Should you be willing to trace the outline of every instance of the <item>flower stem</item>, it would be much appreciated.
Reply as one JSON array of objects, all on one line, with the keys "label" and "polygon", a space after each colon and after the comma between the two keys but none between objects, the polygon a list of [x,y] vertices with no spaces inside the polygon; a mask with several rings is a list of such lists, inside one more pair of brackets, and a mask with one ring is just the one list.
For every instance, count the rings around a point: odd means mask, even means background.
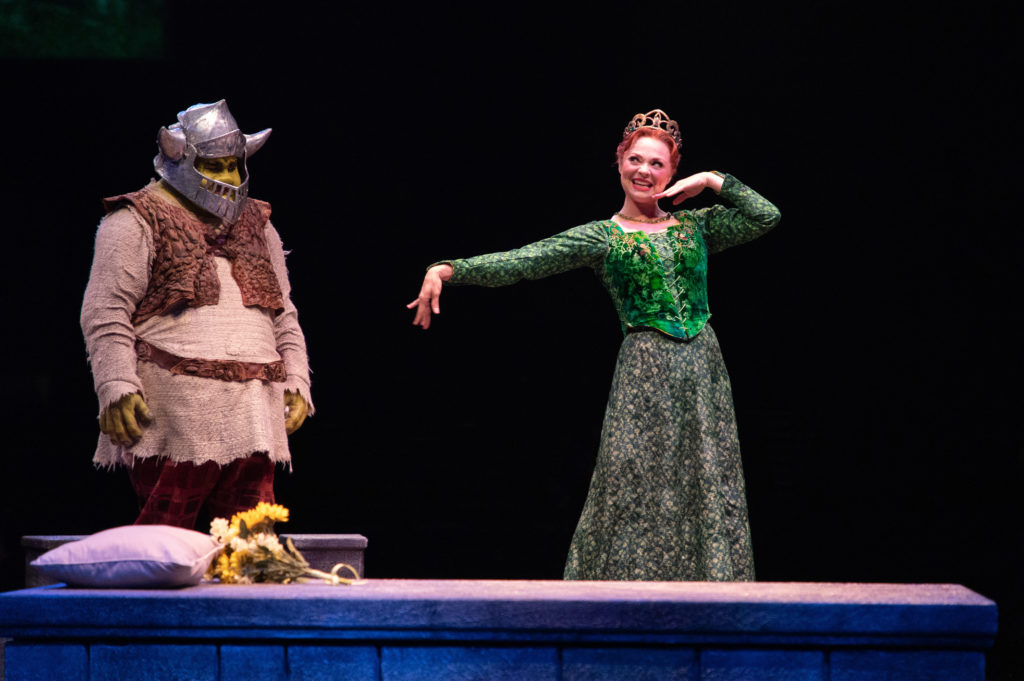
[{"label": "flower stem", "polygon": [[[358,581],[360,577],[357,571],[350,565],[343,563],[336,563],[333,567],[330,573],[312,568],[307,568],[306,574],[322,580],[329,584],[335,585],[340,584],[351,585]],[[354,575],[354,579],[342,577],[338,575],[339,570],[343,568],[348,570]]]}]

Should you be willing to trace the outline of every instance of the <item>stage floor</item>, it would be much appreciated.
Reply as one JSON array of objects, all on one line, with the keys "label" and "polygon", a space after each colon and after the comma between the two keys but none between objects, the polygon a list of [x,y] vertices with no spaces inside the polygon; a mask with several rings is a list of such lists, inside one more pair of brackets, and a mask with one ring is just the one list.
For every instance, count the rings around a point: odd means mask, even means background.
[{"label": "stage floor", "polygon": [[10,637],[5,664],[8,679],[154,679],[195,678],[396,680],[431,679],[541,679],[555,681],[610,679],[692,680],[803,679],[820,681],[902,679],[984,680],[984,651],[992,644],[996,630],[996,604],[959,585],[838,584],[823,583],[702,583],[414,580],[369,580],[353,586],[299,585],[200,586],[174,590],[95,590],[43,587],[0,594],[0,636]]}]

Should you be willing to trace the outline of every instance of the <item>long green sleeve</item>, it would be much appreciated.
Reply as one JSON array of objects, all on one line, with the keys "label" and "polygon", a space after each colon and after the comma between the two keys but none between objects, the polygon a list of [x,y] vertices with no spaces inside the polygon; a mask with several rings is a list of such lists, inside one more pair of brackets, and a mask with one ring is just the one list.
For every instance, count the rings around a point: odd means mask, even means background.
[{"label": "long green sleeve", "polygon": [[601,223],[594,222],[572,228],[566,231],[511,251],[493,253],[470,258],[446,261],[453,266],[453,275],[448,284],[469,284],[493,287],[509,285],[524,279],[538,279],[581,267],[596,267],[602,262],[608,250],[608,242],[606,232]]},{"label": "long green sleeve", "polygon": [[[736,245],[743,244],[760,236],[773,228],[781,218],[781,212],[768,200],[727,173],[719,196],[732,203],[733,207],[717,205],[690,213],[697,221],[710,253],[716,253]],[[689,211],[682,211],[676,215],[683,222],[681,214]]]}]

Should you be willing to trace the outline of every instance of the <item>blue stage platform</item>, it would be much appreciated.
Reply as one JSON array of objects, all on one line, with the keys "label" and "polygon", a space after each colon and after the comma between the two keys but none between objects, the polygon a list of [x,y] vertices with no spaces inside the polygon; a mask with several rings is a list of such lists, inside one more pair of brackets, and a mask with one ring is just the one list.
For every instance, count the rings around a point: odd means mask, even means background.
[{"label": "blue stage platform", "polygon": [[649,681],[742,681],[767,679],[782,681],[984,681],[984,653],[996,636],[996,604],[961,586],[803,583],[654,583],[519,581],[369,580],[356,586],[297,585],[201,586],[176,590],[90,590],[44,587],[0,594],[0,635],[11,638],[6,647],[6,681],[37,679],[69,681],[187,679],[398,681],[438,680]]}]

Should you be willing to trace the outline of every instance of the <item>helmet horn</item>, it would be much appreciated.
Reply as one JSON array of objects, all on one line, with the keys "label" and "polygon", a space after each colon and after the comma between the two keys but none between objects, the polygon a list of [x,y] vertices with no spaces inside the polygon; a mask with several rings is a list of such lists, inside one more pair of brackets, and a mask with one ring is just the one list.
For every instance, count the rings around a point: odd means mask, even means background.
[{"label": "helmet horn", "polygon": [[272,130],[271,127],[257,133],[244,135],[245,139],[245,152],[247,157],[249,157],[258,151],[264,144],[269,137]]},{"label": "helmet horn", "polygon": [[170,130],[165,126],[160,128],[158,135],[158,143],[163,154],[171,161],[176,162],[182,158],[185,152],[186,146],[186,137],[184,132],[176,126]]}]

